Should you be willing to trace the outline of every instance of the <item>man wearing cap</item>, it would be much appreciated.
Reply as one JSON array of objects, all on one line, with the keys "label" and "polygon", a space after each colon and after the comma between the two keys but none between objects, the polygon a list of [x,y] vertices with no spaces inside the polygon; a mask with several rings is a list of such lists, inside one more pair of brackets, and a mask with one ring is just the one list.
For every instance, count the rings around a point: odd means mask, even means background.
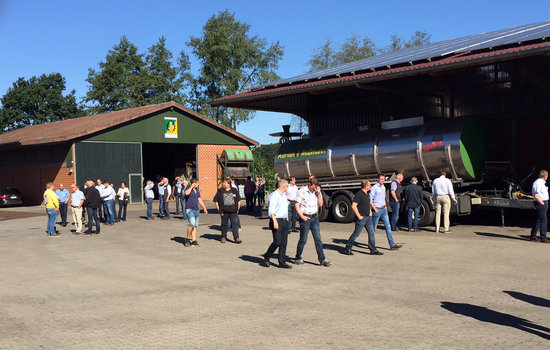
[{"label": "man wearing cap", "polygon": [[[546,184],[548,177],[548,171],[543,169],[539,172],[539,177],[533,184],[532,191],[536,213],[536,219],[531,231],[530,241],[539,241],[543,243],[550,243],[546,235],[548,222],[547,218],[549,194]],[[540,229],[540,239],[536,238],[537,233]]]}]

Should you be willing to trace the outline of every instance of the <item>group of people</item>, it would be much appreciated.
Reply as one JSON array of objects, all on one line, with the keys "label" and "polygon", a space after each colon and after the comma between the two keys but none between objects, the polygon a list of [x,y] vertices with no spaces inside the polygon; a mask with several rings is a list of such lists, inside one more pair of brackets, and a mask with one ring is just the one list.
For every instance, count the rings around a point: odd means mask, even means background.
[{"label": "group of people", "polygon": [[265,188],[266,184],[265,180],[260,178],[256,177],[255,182],[253,181],[251,176],[247,176],[244,186],[244,191],[246,203],[246,208],[248,213],[253,213],[254,209],[256,205],[263,207],[265,203]]},{"label": "group of people", "polygon": [[[96,184],[91,180],[86,181],[82,192],[77,184],[70,184],[71,193],[66,189],[63,184],[60,184],[58,189],[54,193],[54,186],[51,182],[46,184],[46,189],[44,193],[44,203],[48,216],[47,230],[46,230],[48,237],[57,237],[60,235],[55,226],[57,221],[58,213],[61,217],[61,226],[66,227],[68,223],[67,218],[68,207],[71,206],[72,217],[75,228],[74,234],[82,234],[88,236],[101,233],[100,221],[107,225],[113,225],[117,222],[126,220],[127,205],[129,200],[129,191],[124,181],[116,193],[113,187],[115,185],[108,181],[104,181],[97,179]],[[86,231],[82,231],[86,216],[88,219],[88,227]],[[115,212],[115,201],[118,201],[118,216]],[[96,227],[96,232],[92,231],[94,222]]]}]

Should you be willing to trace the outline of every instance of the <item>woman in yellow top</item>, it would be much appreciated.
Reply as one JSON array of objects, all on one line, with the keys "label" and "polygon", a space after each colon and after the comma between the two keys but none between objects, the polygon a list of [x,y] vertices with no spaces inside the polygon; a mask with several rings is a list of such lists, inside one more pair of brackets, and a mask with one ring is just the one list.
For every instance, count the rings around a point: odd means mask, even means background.
[{"label": "woman in yellow top", "polygon": [[59,202],[56,194],[53,190],[53,183],[50,182],[46,184],[46,189],[44,193],[44,198],[46,205],[46,211],[48,215],[47,231],[48,237],[55,237],[59,236],[59,233],[56,233],[55,226],[56,221],[59,209]]}]

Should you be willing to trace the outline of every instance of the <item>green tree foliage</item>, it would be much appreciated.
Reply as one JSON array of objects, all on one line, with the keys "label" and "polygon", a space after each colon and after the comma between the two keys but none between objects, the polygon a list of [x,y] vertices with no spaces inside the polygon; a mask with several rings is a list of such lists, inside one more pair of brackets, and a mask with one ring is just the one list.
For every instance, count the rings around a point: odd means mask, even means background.
[{"label": "green tree foliage", "polygon": [[274,162],[275,156],[280,145],[277,143],[272,144],[261,145],[252,149],[253,156],[254,156],[256,171],[257,176],[265,179],[269,189],[273,190],[276,184],[274,166]]},{"label": "green tree foliage", "polygon": [[143,58],[143,54],[138,54],[138,48],[128,40],[126,36],[123,36],[118,44],[113,47],[108,53],[105,60],[99,63],[100,70],[90,69],[86,80],[90,85],[84,101],[91,104],[89,108],[91,113],[100,113],[118,110],[140,106],[147,104],[146,93],[149,84],[147,75],[146,64]]},{"label": "green tree foliage", "polygon": [[390,36],[390,44],[385,48],[378,48],[372,40],[368,37],[355,35],[348,37],[338,49],[333,49],[331,40],[327,39],[325,43],[315,50],[311,58],[307,63],[310,72],[328,68],[370,57],[380,53],[395,51],[406,48],[425,45],[430,42],[430,35],[425,31],[416,31],[414,35],[407,40],[395,35]]},{"label": "green tree foliage", "polygon": [[66,79],[59,73],[53,73],[48,75],[44,74],[38,77],[34,76],[27,80],[23,78],[19,78],[1,99],[2,107],[0,110],[0,132],[8,131],[27,126],[72,118],[84,115],[82,110],[77,103],[74,90],[65,95],[63,93],[66,88]]},{"label": "green tree foliage", "polygon": [[158,42],[149,48],[148,53],[145,60],[147,73],[147,89],[146,100],[147,104],[152,104],[173,101],[183,104],[187,103],[187,95],[183,92],[192,80],[190,72],[190,61],[187,55],[182,51],[177,61],[177,66],[172,63],[173,55],[171,51],[166,48],[166,39],[162,36]]},{"label": "green tree foliage", "polygon": [[234,15],[226,10],[210,17],[203,27],[203,31],[200,37],[191,37],[188,43],[201,64],[200,74],[194,83],[195,109],[213,119],[235,129],[238,123],[248,120],[253,117],[253,111],[220,107],[212,108],[207,105],[207,101],[242,92],[252,87],[279,79],[275,72],[283,55],[283,47],[278,43],[268,44],[266,40],[257,36],[249,35],[250,25],[236,20]]}]

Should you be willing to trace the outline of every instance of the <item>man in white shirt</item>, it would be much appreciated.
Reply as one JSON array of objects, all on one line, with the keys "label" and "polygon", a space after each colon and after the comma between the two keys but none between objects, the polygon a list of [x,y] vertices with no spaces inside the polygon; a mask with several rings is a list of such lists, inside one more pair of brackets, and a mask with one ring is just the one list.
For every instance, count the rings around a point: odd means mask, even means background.
[{"label": "man in white shirt", "polygon": [[299,265],[304,264],[302,257],[303,250],[307,242],[307,239],[310,229],[314,239],[319,262],[321,266],[329,267],[332,264],[326,259],[323,250],[323,245],[320,233],[320,226],[318,214],[319,207],[323,205],[323,199],[318,180],[314,177],[309,179],[308,185],[301,188],[298,192],[296,197],[295,208],[301,221],[300,226],[300,238],[298,242],[294,263]]},{"label": "man in white shirt", "polygon": [[456,205],[457,201],[454,192],[453,188],[452,183],[446,176],[446,172],[441,170],[440,177],[436,179],[432,182],[432,196],[436,203],[435,224],[435,232],[440,232],[440,221],[441,212],[443,209],[444,221],[444,229],[441,233],[448,233],[450,225],[450,217],[451,199]]},{"label": "man in white shirt", "polygon": [[[106,221],[107,213],[104,211],[103,202],[99,207],[97,211],[97,214],[99,218],[99,220],[104,222]],[[101,194],[105,188],[105,186],[106,185],[102,184],[102,180],[98,178],[96,181],[96,185],[95,187],[99,192],[101,196]]]},{"label": "man in white shirt", "polygon": [[536,236],[538,231],[540,231],[540,242],[545,243],[550,243],[546,236],[548,223],[547,216],[549,195],[547,186],[546,185],[546,181],[548,178],[548,171],[543,169],[539,174],[539,178],[533,183],[532,190],[536,213],[536,219],[531,231],[531,235],[530,240],[535,242],[539,240]]},{"label": "man in white shirt", "polygon": [[71,203],[73,219],[76,227],[75,234],[82,234],[82,208],[84,201],[84,195],[74,183],[70,186],[72,191],[71,198]]},{"label": "man in white shirt", "polygon": [[100,193],[100,195],[103,201],[105,214],[106,214],[106,225],[114,225],[115,221],[115,215],[114,202],[116,195],[111,183],[108,181],[104,181],[105,187]]},{"label": "man in white shirt", "polygon": [[270,218],[269,226],[272,231],[273,241],[264,255],[264,266],[269,267],[270,265],[270,259],[274,252],[279,248],[278,256],[279,268],[290,269],[293,267],[286,263],[286,249],[289,230],[290,230],[288,218],[288,201],[285,192],[288,187],[288,181],[284,179],[279,181],[277,190],[271,193],[268,198],[268,214]]},{"label": "man in white shirt", "polygon": [[295,185],[296,181],[295,177],[291,177],[288,182],[288,188],[285,193],[290,203],[289,204],[288,213],[291,231],[292,232],[299,232],[296,228],[296,222],[298,218],[298,214],[297,214],[295,205],[296,203],[296,198],[298,191],[298,187]]},{"label": "man in white shirt", "polygon": [[165,176],[162,180],[164,187],[163,195],[162,196],[159,200],[163,201],[163,207],[164,211],[162,212],[161,213],[161,218],[162,220],[166,220],[170,219],[169,204],[168,202],[172,193],[172,190],[168,180]]}]

